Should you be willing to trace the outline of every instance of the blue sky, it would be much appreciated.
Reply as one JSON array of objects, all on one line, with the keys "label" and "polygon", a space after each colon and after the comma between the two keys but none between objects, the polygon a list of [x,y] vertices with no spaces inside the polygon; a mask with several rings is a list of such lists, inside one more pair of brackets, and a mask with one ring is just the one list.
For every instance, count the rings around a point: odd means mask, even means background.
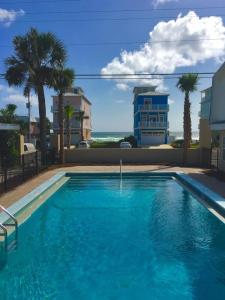
[{"label": "blue sky", "polygon": [[[52,31],[63,41],[68,51],[68,66],[74,68],[77,74],[86,73],[122,72],[128,70],[133,73],[138,72],[194,72],[214,71],[218,69],[225,57],[225,41],[219,40],[211,41],[216,37],[225,37],[224,19],[225,9],[196,9],[196,7],[219,7],[224,5],[223,1],[197,1],[143,0],[109,0],[85,0],[71,1],[48,0],[44,1],[18,0],[2,0],[0,4],[0,51],[0,73],[4,73],[4,59],[12,53],[11,41],[15,35],[24,34],[32,26],[42,31]],[[133,85],[153,83],[150,81],[116,82],[112,80],[76,80],[75,84],[82,87],[92,103],[93,131],[131,131],[133,124],[132,89]],[[159,81],[159,90],[166,90],[170,95],[170,109],[169,118],[171,131],[177,131],[182,130],[183,107],[183,96],[176,88],[177,79],[171,80]],[[23,114],[27,113],[24,100],[19,89],[8,88],[6,82],[0,81],[0,95],[1,107],[10,102],[18,104],[18,113]],[[191,96],[192,102],[192,114],[193,130],[198,130],[198,116],[200,97],[199,91],[211,85],[211,79],[200,79],[198,91]],[[203,41],[195,42],[183,42],[178,45],[174,44],[158,43],[151,45],[147,42],[163,40],[181,40],[195,39]],[[46,89],[47,114],[52,119],[50,108],[52,104],[51,96],[54,92]],[[118,44],[110,45],[80,46],[72,45],[76,43],[103,43],[118,42]],[[37,99],[33,95],[32,115],[38,116]],[[144,11],[96,12],[100,10],[128,10],[136,9]],[[221,15],[221,19],[217,17],[213,19],[208,17]],[[176,10],[164,10],[170,8],[179,8]],[[148,38],[151,31],[153,33],[152,37]],[[125,42],[136,42],[129,45]],[[182,13],[178,21],[176,17]],[[180,7],[190,8],[184,10]],[[173,23],[167,23],[174,19]],[[155,12],[150,10],[156,8]],[[114,20],[120,18],[125,20]],[[12,10],[16,12],[8,12]]]}]

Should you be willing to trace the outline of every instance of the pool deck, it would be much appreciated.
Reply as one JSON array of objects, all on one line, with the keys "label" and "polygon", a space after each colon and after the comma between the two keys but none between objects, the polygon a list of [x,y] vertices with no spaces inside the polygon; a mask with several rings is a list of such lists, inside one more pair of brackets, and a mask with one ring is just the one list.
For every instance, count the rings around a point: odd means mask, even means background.
[{"label": "pool deck", "polygon": [[[36,187],[45,182],[57,173],[65,171],[66,172],[112,172],[119,171],[119,165],[103,165],[95,166],[91,165],[89,166],[67,166],[59,168],[55,168],[44,172],[34,177],[15,188],[0,196],[0,204],[6,207],[8,207],[27,194],[35,189]],[[207,175],[209,170],[205,169],[197,168],[191,168],[175,167],[159,165],[123,165],[123,171],[138,172],[162,171],[169,172],[182,172],[190,176],[194,179],[197,180],[213,191],[219,194],[225,198],[225,182],[216,178],[212,176]]]}]

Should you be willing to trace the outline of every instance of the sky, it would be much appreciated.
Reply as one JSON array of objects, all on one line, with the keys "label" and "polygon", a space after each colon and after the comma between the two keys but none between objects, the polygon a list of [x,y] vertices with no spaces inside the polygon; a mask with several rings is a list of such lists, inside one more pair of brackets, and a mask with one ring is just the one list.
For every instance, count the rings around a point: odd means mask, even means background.
[{"label": "sky", "polygon": [[[64,44],[68,53],[67,66],[73,68],[77,74],[113,74],[206,72],[215,72],[225,60],[225,5],[223,0],[197,0],[138,0],[41,0],[37,1],[27,0],[0,0],[0,74],[5,72],[4,60],[13,53],[12,40],[15,35],[24,35],[31,26],[43,32],[52,31]],[[108,78],[99,80],[75,79],[75,85],[83,88],[85,94],[92,103],[92,125],[94,131],[133,131],[133,97],[132,90],[134,86],[141,85],[157,84],[157,91],[169,93],[170,110],[169,115],[170,131],[181,131],[183,124],[183,94],[176,88],[177,78],[171,79],[162,79],[115,80]],[[17,114],[27,115],[26,100],[23,96],[22,89],[7,86],[7,82],[0,80],[0,107],[4,107],[8,103],[15,103],[18,107]],[[211,86],[211,78],[200,78],[198,86],[198,90],[191,95],[191,114],[193,131],[198,130],[198,113],[200,108],[201,90]],[[46,101],[48,117],[52,120],[51,108],[54,91],[46,89]],[[38,117],[37,96],[32,94],[32,115]]]}]

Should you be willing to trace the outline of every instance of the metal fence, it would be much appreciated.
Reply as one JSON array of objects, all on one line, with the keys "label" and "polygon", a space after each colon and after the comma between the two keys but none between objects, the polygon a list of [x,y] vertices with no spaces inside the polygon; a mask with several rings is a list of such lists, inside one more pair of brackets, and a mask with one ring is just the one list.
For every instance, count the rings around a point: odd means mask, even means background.
[{"label": "metal fence", "polygon": [[216,169],[218,169],[219,157],[219,148],[217,147],[212,147],[211,150],[211,168]]},{"label": "metal fence", "polygon": [[13,163],[14,164],[9,164],[6,157],[1,157],[0,172],[0,194],[7,191],[36,175],[40,172],[46,169],[51,165],[55,164],[57,161],[56,153],[52,150],[48,150],[45,157],[44,162],[41,156],[41,152],[37,151],[30,153],[24,154],[17,158]]}]

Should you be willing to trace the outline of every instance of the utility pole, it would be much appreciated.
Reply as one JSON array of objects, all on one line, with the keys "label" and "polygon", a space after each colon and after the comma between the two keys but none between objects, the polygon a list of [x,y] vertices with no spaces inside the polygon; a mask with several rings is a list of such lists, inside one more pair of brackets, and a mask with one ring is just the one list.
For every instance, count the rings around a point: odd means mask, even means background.
[{"label": "utility pole", "polygon": [[31,142],[31,109],[30,94],[30,90],[28,93],[28,103],[27,101],[26,106],[28,110],[28,141]]}]

